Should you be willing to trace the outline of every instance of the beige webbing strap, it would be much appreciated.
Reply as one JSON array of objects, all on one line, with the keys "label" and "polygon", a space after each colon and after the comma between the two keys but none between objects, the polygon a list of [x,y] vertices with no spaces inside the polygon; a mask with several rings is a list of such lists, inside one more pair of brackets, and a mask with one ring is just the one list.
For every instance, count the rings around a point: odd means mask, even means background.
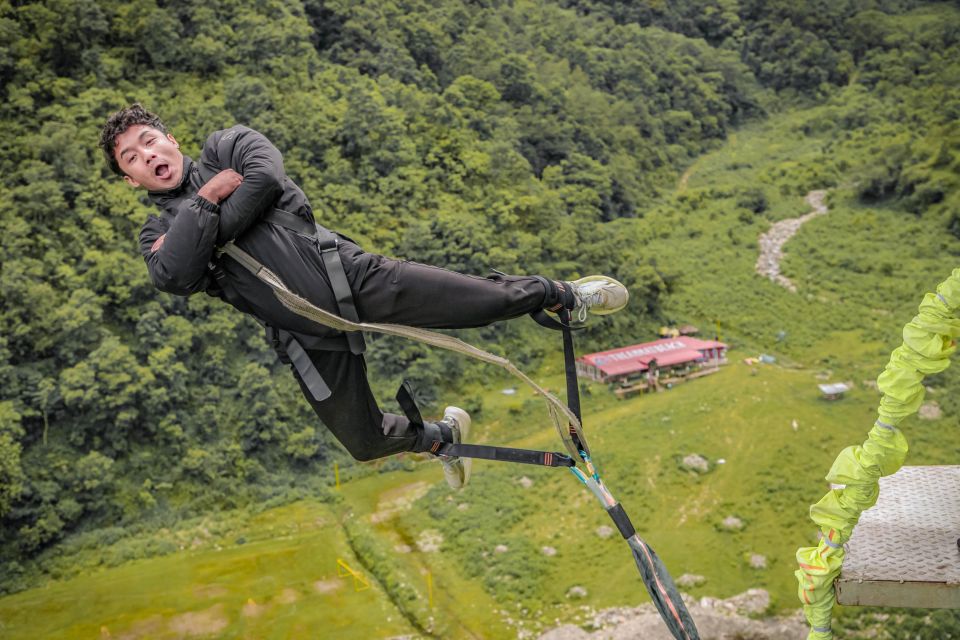
[{"label": "beige webbing strap", "polygon": [[459,353],[501,367],[522,381],[545,399],[550,417],[565,445],[575,459],[579,459],[579,454],[570,435],[570,428],[583,438],[579,421],[570,409],[556,397],[541,387],[507,359],[480,349],[454,337],[425,329],[393,324],[352,322],[318,307],[290,290],[280,278],[254,258],[231,242],[221,247],[221,252],[228,255],[270,287],[283,305],[293,312],[326,327],[345,332],[365,331],[402,337]]}]

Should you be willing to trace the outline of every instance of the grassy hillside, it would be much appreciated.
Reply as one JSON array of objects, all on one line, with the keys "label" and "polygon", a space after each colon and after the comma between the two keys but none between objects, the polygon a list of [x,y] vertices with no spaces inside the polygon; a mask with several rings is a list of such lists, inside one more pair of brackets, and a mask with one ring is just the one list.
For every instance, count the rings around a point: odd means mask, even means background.
[{"label": "grassy hillside", "polygon": [[178,545],[179,551],[165,557],[129,563],[5,598],[0,605],[0,634],[5,638],[178,638],[198,636],[276,638],[331,636],[358,640],[395,635],[413,631],[401,613],[389,601],[375,582],[369,590],[356,590],[351,577],[337,577],[337,558],[356,565],[333,510],[309,501],[268,511],[258,516],[206,519],[190,529],[160,532],[158,536]]},{"label": "grassy hillside", "polygon": [[[383,638],[426,629],[443,638],[513,638],[520,629],[538,630],[560,621],[585,620],[586,608],[637,604],[647,599],[626,547],[615,535],[605,540],[596,531],[609,521],[575,479],[561,470],[478,463],[470,490],[453,495],[442,482],[436,462],[409,462],[409,468],[346,483],[340,492],[352,515],[345,520],[352,535],[362,537],[360,558],[348,544],[332,510],[310,502],[269,510],[249,521],[240,518],[207,537],[193,529],[168,539],[185,541],[189,549],[88,574],[0,600],[5,638],[87,637],[104,627],[117,636],[172,638],[186,622],[217,631],[218,637],[286,638],[321,629],[345,638]],[[804,508],[825,491],[822,476],[840,447],[859,440],[870,422],[876,395],[861,388],[835,404],[821,400],[815,386],[817,369],[774,366],[750,367],[734,361],[724,372],[655,396],[610,402],[604,389],[594,388],[585,422],[605,479],[630,513],[640,532],[662,556],[674,574],[695,573],[707,578],[692,594],[726,597],[760,585],[772,592],[776,611],[795,609],[792,552],[814,536]],[[955,461],[960,444],[954,428],[913,420],[905,427],[914,446],[909,464],[946,464]],[[516,445],[553,447],[557,437],[544,428],[512,442],[509,434],[523,400],[514,397],[489,410],[481,424],[492,439]],[[355,593],[348,579],[336,578],[337,557],[363,573],[375,586]],[[679,459],[696,451],[712,462],[705,476],[682,469]],[[731,514],[745,523],[741,531],[724,531],[721,522]],[[766,570],[749,566],[752,553],[766,556]],[[582,600],[566,597],[573,585],[588,590]],[[201,537],[196,549],[190,550],[191,535]],[[545,556],[542,547],[553,547],[557,554]],[[433,590],[431,609],[427,571]]]}]

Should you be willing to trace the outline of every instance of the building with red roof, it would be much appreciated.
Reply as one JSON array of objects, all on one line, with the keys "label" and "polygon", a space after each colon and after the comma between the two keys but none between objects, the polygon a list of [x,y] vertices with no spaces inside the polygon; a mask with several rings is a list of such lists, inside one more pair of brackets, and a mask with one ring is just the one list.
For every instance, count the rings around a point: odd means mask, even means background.
[{"label": "building with red roof", "polygon": [[678,336],[582,356],[576,363],[578,376],[600,382],[617,384],[621,388],[639,391],[675,380],[688,378],[714,372],[720,364],[725,364],[728,345],[718,341],[704,340],[688,336]]}]

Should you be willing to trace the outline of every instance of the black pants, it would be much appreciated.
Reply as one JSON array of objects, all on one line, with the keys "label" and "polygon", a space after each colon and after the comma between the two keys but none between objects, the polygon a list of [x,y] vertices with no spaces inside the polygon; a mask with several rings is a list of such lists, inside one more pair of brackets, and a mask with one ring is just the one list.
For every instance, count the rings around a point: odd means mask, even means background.
[{"label": "black pants", "polygon": [[[354,243],[341,242],[340,253],[361,321],[398,324],[426,328],[469,328],[517,317],[556,304],[556,294],[543,278],[507,276],[476,277],[417,263],[395,260],[364,252]],[[356,460],[370,460],[405,451],[421,450],[417,445],[421,430],[414,427],[406,417],[381,411],[369,385],[363,356],[344,351],[307,351],[310,358],[332,391],[332,395],[324,401],[316,401],[294,368],[294,373],[306,397],[319,417]]]}]

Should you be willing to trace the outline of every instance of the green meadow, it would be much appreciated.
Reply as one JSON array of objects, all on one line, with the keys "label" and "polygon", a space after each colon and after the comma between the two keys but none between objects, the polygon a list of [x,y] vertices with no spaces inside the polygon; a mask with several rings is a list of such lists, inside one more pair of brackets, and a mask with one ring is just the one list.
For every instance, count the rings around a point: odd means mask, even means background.
[{"label": "green meadow", "polygon": [[3,637],[18,638],[177,638],[199,636],[212,637],[317,637],[318,628],[328,637],[357,638],[385,637],[405,632],[409,627],[375,583],[359,591],[352,578],[339,578],[337,559],[353,559],[335,514],[329,508],[306,502],[275,509],[246,519],[234,529],[195,539],[191,547],[159,558],[131,562],[120,567],[101,570],[4,599],[1,616]]},{"label": "green meadow", "polygon": [[[95,571],[0,599],[4,638],[179,637],[269,638],[319,637],[383,638],[411,633],[454,638],[512,638],[522,629],[540,631],[560,621],[585,621],[587,607],[633,606],[647,599],[627,546],[614,535],[603,539],[596,532],[610,521],[587,492],[564,470],[476,462],[470,489],[454,494],[443,484],[436,463],[409,460],[409,470],[387,472],[343,484],[335,508],[305,501],[255,514],[226,514],[230,526],[189,542],[204,525],[165,534],[188,547],[162,556]],[[639,532],[664,559],[675,578],[686,572],[705,576],[705,584],[686,590],[696,596],[728,597],[756,586],[769,590],[773,598],[771,614],[796,609],[793,552],[815,538],[804,509],[826,490],[822,476],[841,447],[860,441],[871,423],[877,394],[861,386],[841,401],[827,402],[818,397],[816,367],[742,364],[739,358],[753,352],[737,349],[722,372],[659,394],[611,403],[604,387],[590,385],[585,426],[603,478],[630,514]],[[946,420],[930,423],[913,420],[905,428],[914,446],[909,464],[948,464],[955,461],[960,442],[955,429],[944,430]],[[524,402],[512,395],[501,410],[485,410],[481,423],[491,442],[556,449],[557,436],[547,428],[513,441],[510,410]],[[710,471],[701,475],[683,468],[681,458],[695,452],[710,460]],[[337,576],[340,559],[371,584],[360,591],[351,576]],[[721,522],[730,515],[744,522],[741,531],[725,531]],[[752,553],[767,557],[765,570],[749,566]],[[566,595],[573,586],[585,587],[587,596],[575,600]],[[543,547],[553,547],[556,555],[544,556]]]}]

